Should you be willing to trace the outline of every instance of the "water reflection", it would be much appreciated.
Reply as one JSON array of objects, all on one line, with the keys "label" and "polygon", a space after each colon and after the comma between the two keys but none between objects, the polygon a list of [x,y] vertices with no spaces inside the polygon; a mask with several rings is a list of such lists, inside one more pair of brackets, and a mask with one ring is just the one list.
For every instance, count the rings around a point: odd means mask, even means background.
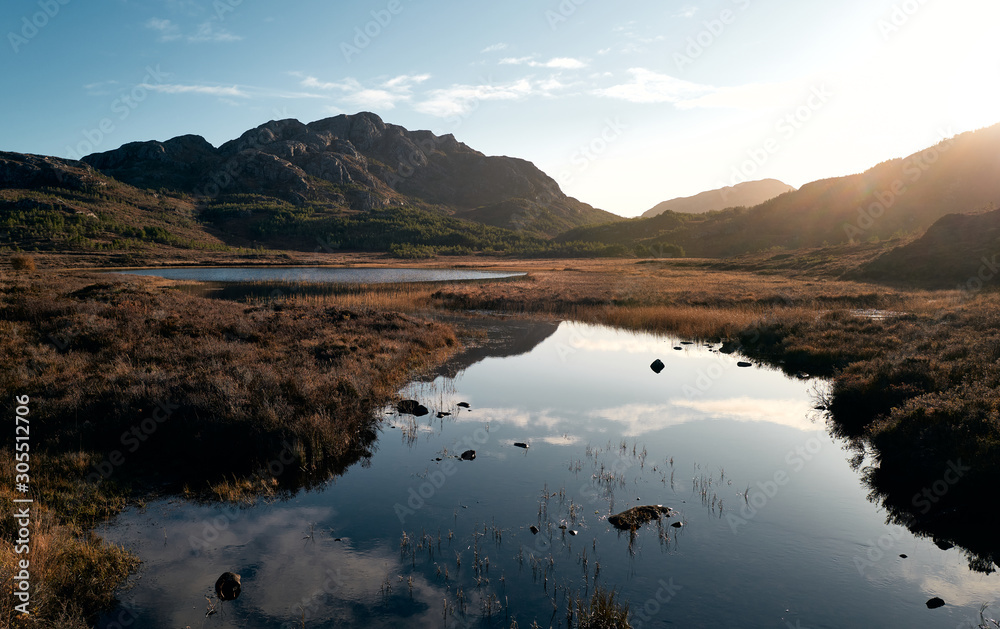
[{"label": "water reflection", "polygon": [[[144,627],[345,626],[464,626],[555,625],[563,618],[570,593],[587,595],[597,583],[619,588],[641,626],[953,626],[973,616],[1000,584],[998,577],[969,573],[959,552],[945,551],[899,527],[886,527],[886,515],[870,502],[841,442],[829,436],[814,405],[818,382],[791,379],[774,370],[736,367],[736,358],[691,345],[675,352],[676,340],[564,322],[555,329],[538,329],[527,346],[502,348],[497,354],[412,384],[403,393],[432,409],[427,417],[388,415],[368,467],[353,466],[318,491],[302,492],[282,501],[228,513],[224,508],[169,502],[152,503],[145,513],[131,511],[102,532],[109,539],[137,547],[146,562],[139,583],[124,595]],[[607,516],[638,504],[666,504],[677,512],[668,521],[623,534],[607,524]],[[206,596],[218,575],[227,570],[243,574],[243,595],[218,614],[205,618]],[[931,595],[944,597],[948,606],[931,612],[923,604]],[[474,462],[456,459],[466,448],[477,451]],[[667,365],[660,375],[648,368],[656,357]],[[326,588],[331,572],[346,577]]]}]

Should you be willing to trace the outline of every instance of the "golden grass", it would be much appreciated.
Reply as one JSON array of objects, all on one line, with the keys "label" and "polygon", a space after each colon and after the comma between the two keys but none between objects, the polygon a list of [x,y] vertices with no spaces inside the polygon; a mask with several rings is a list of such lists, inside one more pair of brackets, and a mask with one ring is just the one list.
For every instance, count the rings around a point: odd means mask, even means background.
[{"label": "golden grass", "polygon": [[[66,504],[54,498],[59,494],[66,498],[67,483],[56,486],[59,466],[43,455],[32,459],[33,487],[46,489],[32,494],[30,534],[30,552],[18,554],[14,542],[17,538],[13,518],[4,517],[0,542],[0,586],[6,594],[4,605],[0,606],[0,626],[15,628],[24,627],[85,628],[89,625],[83,620],[113,605],[115,590],[140,563],[136,556],[120,547],[108,544],[83,528],[71,517],[67,518],[58,512]],[[15,612],[10,594],[15,586],[15,577],[21,568],[19,562],[26,559],[29,563],[28,570],[31,577],[30,618]],[[0,453],[0,470],[5,478],[13,478],[13,453],[5,448]],[[5,505],[11,505],[14,498],[25,497],[6,485],[0,486],[0,495]]]}]

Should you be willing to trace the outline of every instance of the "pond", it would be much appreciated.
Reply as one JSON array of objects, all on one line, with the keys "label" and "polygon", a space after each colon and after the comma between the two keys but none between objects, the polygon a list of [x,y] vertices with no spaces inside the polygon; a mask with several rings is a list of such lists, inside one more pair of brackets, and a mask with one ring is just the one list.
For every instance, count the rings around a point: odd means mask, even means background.
[{"label": "pond", "polygon": [[[186,627],[456,627],[565,626],[568,596],[589,595],[597,584],[614,589],[630,603],[632,627],[976,627],[981,606],[995,600],[1000,578],[970,571],[964,556],[890,524],[849,462],[852,452],[827,431],[825,413],[816,409],[826,384],[757,365],[745,368],[716,346],[571,322],[513,321],[495,345],[475,348],[401,392],[431,410],[421,418],[387,409],[374,454],[324,485],[283,500],[242,508],[165,499],[128,511],[98,531],[106,540],[135,549],[144,561],[132,587],[121,592],[122,606],[97,626]],[[675,513],[632,534],[612,528],[607,517],[635,505],[668,505]],[[242,575],[242,595],[236,601],[211,601],[215,579],[228,570]],[[925,602],[938,595],[947,606],[930,610]],[[665,364],[659,375],[649,368],[656,358]],[[457,458],[471,448],[475,460]]]},{"label": "pond", "polygon": [[120,273],[161,277],[169,279],[211,282],[300,282],[365,284],[492,280],[521,276],[525,273],[460,269],[359,268],[293,267],[199,267],[195,268],[172,268],[117,271]]}]

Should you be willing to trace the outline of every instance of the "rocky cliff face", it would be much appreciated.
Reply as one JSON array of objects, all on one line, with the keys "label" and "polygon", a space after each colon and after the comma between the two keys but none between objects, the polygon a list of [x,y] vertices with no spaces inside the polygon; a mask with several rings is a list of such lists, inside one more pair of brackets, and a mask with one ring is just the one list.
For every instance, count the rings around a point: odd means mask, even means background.
[{"label": "rocky cliff face", "polygon": [[43,187],[57,187],[72,190],[83,190],[96,187],[102,187],[104,183],[95,171],[84,163],[52,157],[26,154],[0,152],[0,189],[8,188],[15,189],[33,189]]},{"label": "rocky cliff face", "polygon": [[374,113],[338,116],[306,124],[293,120],[270,121],[216,148],[199,136],[186,135],[163,142],[136,142],[112,151],[87,156],[82,160],[107,174],[138,187],[176,189],[207,198],[234,193],[252,193],[276,196],[298,204],[317,201],[363,210],[403,205],[433,206],[448,213],[463,213],[475,221],[481,214],[489,217],[484,222],[551,235],[578,225],[614,220],[619,218],[564,195],[555,182],[528,161],[505,157],[488,157],[447,135],[438,136],[428,131],[412,131],[386,123]]}]

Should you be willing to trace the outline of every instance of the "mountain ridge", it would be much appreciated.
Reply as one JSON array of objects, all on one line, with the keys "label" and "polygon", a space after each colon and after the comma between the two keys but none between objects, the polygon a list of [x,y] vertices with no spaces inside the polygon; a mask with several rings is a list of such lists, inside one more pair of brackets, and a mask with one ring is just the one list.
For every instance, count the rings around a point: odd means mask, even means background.
[{"label": "mountain ridge", "polygon": [[[448,134],[440,136],[424,130],[412,131],[386,122],[371,112],[364,112],[305,123],[292,119],[269,121],[216,148],[199,135],[183,135],[164,141],[132,142],[114,150],[88,155],[82,161],[117,179],[144,189],[165,187],[208,198],[240,193],[267,194],[298,205],[321,201],[359,212],[408,204],[449,214],[468,213],[474,221],[477,209],[508,205],[509,213],[493,216],[490,225],[535,232],[548,237],[575,226],[621,219],[564,194],[555,181],[527,160],[502,156],[486,156]],[[546,221],[535,221],[544,214]]]},{"label": "mountain ridge", "polygon": [[640,215],[647,218],[659,215],[666,211],[690,214],[696,214],[725,209],[731,207],[753,207],[787,192],[795,191],[797,189],[774,178],[744,182],[718,189],[706,191],[687,197],[679,197],[662,202]]}]

